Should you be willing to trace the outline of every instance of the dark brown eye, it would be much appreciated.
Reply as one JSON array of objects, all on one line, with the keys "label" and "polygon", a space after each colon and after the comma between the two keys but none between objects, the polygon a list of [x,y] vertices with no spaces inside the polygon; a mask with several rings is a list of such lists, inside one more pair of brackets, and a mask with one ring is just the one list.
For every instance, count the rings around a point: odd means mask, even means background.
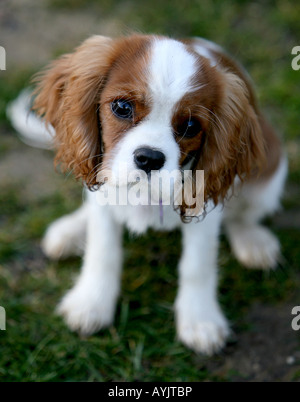
[{"label": "dark brown eye", "polygon": [[133,106],[131,102],[121,99],[117,100],[116,100],[111,103],[111,109],[114,115],[119,118],[124,119],[132,119],[133,117]]},{"label": "dark brown eye", "polygon": [[194,119],[188,119],[190,120],[186,120],[177,127],[176,134],[184,138],[192,138],[202,131],[202,127],[200,122],[198,120]]}]

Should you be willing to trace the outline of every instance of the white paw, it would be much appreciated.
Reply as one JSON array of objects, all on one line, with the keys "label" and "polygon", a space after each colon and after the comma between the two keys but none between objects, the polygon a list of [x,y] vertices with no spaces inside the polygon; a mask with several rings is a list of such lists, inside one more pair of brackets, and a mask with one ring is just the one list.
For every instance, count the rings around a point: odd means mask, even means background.
[{"label": "white paw", "polygon": [[234,235],[230,235],[231,245],[234,253],[237,259],[244,265],[251,268],[263,268],[261,269],[275,268],[280,258],[280,244],[276,237],[266,228],[258,225],[248,227],[244,226],[236,227],[234,230]]},{"label": "white paw", "polygon": [[188,347],[196,352],[197,352],[207,355],[211,355],[220,351],[225,346],[226,340],[230,333],[229,326],[226,319],[219,308],[217,301],[210,298],[199,298],[200,292],[197,294],[190,288],[189,292],[187,288],[185,292],[180,293],[176,301],[176,313],[177,335],[179,340]]},{"label": "white paw", "polygon": [[93,283],[84,280],[80,281],[66,294],[59,305],[57,309],[58,314],[64,317],[67,324],[72,331],[78,332],[82,335],[87,336],[96,332],[103,328],[110,326],[113,322],[114,316],[118,293],[109,287]]},{"label": "white paw", "polygon": [[211,321],[197,321],[193,323],[189,323],[181,324],[177,326],[177,333],[179,340],[189,348],[196,352],[211,356],[212,355],[218,352],[225,346],[226,340],[230,332],[227,324],[223,323],[218,323]]},{"label": "white paw", "polygon": [[80,242],[83,247],[84,239],[84,232],[82,228],[74,227],[74,225],[70,224],[70,219],[68,216],[59,219],[50,225],[46,232],[41,245],[42,249],[46,256],[54,260],[68,257],[71,255],[82,255],[82,249],[80,246]]}]

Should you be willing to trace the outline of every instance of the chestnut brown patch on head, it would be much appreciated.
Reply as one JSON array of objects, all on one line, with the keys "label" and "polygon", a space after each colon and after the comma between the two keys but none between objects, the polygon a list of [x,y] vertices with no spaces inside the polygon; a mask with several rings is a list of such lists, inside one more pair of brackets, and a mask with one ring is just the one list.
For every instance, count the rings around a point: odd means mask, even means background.
[{"label": "chestnut brown patch on head", "polygon": [[192,118],[199,121],[202,129],[195,135],[190,138],[176,135],[181,152],[180,164],[184,163],[187,156],[192,154],[194,158],[193,170],[204,170],[204,199],[206,203],[210,198],[216,205],[226,198],[229,189],[232,185],[236,176],[243,180],[258,172],[265,162],[265,146],[254,98],[253,91],[249,89],[248,82],[243,80],[243,75],[236,73],[235,69],[224,68],[220,66],[211,66],[208,59],[198,55],[198,71],[194,78],[194,86],[199,88],[185,96],[177,106],[177,110],[173,118],[173,128],[182,120]]},{"label": "chestnut brown patch on head", "polygon": [[[110,71],[105,88],[101,94],[100,101],[100,114],[103,132],[103,139],[105,151],[104,163],[107,163],[115,146],[128,130],[140,123],[147,115],[150,111],[150,102],[148,94],[148,86],[147,82],[149,55],[148,50],[150,43],[150,37],[144,36],[139,36],[120,40],[115,51],[119,55],[115,58],[115,62]],[[132,116],[128,118],[121,118],[114,114],[112,110],[113,103],[119,101],[129,103],[132,109]]]},{"label": "chestnut brown patch on head", "polygon": [[193,79],[192,85],[195,89],[191,92],[187,93],[177,104],[175,108],[175,112],[172,119],[172,126],[174,130],[175,138],[180,148],[181,155],[180,158],[180,165],[184,164],[191,154],[198,154],[205,138],[206,133],[211,129],[211,126],[215,124],[215,119],[213,115],[213,110],[220,100],[221,96],[221,87],[218,78],[206,59],[194,54],[198,62],[198,69]]},{"label": "chestnut brown patch on head", "polygon": [[[71,54],[65,55],[55,61],[43,72],[34,79],[38,83],[36,91],[37,96],[34,103],[34,110],[56,129],[55,141],[57,149],[56,163],[60,163],[63,170],[72,170],[76,177],[84,180],[90,188],[97,183],[97,170],[102,164],[102,154],[98,119],[99,105],[107,108],[107,99],[117,94],[136,99],[143,91],[134,92],[142,70],[142,62],[149,39],[144,36],[135,36],[114,40],[100,36],[93,36],[87,40]],[[109,149],[116,142],[118,135],[127,128],[119,122],[115,126],[109,127],[104,139],[104,146]],[[108,82],[115,90],[114,95],[107,90],[105,101],[101,94]],[[143,113],[142,102],[136,105],[136,118],[142,118]]]}]

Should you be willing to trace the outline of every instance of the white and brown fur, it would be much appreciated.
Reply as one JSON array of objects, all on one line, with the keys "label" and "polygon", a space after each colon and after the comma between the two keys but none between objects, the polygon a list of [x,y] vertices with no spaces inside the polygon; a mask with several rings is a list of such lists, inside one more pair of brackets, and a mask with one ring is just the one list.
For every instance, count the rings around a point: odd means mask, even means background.
[{"label": "white and brown fur", "polygon": [[[98,206],[96,199],[97,191],[87,191],[86,201],[78,210],[54,222],[48,229],[43,241],[43,248],[47,256],[56,259],[79,253],[85,243],[82,269],[75,285],[65,296],[57,309],[72,330],[88,335],[112,324],[120,289],[122,262],[122,226],[136,233],[143,233],[150,227],[159,230],[171,230],[179,227],[182,231],[183,252],[179,264],[179,288],[175,303],[177,338],[196,352],[211,354],[223,347],[230,332],[230,328],[217,300],[217,262],[220,227],[222,222],[236,258],[247,267],[264,268],[275,268],[280,254],[279,242],[270,231],[259,223],[263,217],[274,212],[278,207],[287,170],[287,164],[278,139],[258,108],[252,85],[245,71],[218,46],[199,38],[181,41],[159,36],[134,35],[117,40],[95,35],[86,41],[71,54],[65,55],[51,64],[38,78],[34,110],[55,130],[56,160],[66,170],[71,170],[90,190],[97,186],[103,167],[116,171],[119,163],[126,163],[130,172],[134,167],[133,152],[141,146],[158,149],[165,155],[164,169],[170,170],[184,168],[187,155],[193,155],[193,170],[204,169],[206,214],[204,219],[186,223],[184,206],[178,213],[172,206],[164,206],[164,223],[160,221],[159,206]],[[134,106],[134,114],[131,120],[118,119],[111,111],[111,102],[117,98],[128,99]],[[199,121],[201,129],[193,138],[175,135],[178,124],[191,116]]]}]

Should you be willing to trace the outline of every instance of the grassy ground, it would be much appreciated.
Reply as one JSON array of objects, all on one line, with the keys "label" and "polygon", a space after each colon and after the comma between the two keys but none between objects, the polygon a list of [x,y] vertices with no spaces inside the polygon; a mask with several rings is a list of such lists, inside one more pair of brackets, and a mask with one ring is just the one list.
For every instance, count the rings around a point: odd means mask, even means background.
[{"label": "grassy ground", "polygon": [[[187,1],[183,0],[119,1],[47,0],[41,9],[46,19],[53,13],[64,15],[99,15],[99,29],[96,33],[101,33],[101,21],[112,19],[121,21],[121,31],[134,30],[167,34],[178,37],[195,35],[204,36],[221,44],[246,65],[256,85],[260,102],[266,113],[284,138],[290,162],[290,170],[283,212],[265,223],[280,237],[284,259],[277,271],[265,273],[243,269],[232,257],[225,238],[221,237],[220,266],[220,297],[222,305],[233,325],[235,337],[220,355],[209,359],[190,352],[176,341],[172,304],[176,294],[177,278],[177,263],[180,252],[180,234],[176,232],[171,235],[151,232],[140,238],[134,238],[125,233],[125,260],[122,297],[119,303],[114,326],[88,339],[82,339],[68,330],[63,322],[53,312],[59,299],[71,285],[80,265],[80,259],[75,258],[56,263],[46,260],[39,248],[39,242],[48,224],[55,218],[76,208],[81,202],[81,188],[72,178],[56,175],[52,170],[52,153],[29,148],[19,142],[5,117],[5,106],[28,81],[37,68],[34,61],[25,66],[13,62],[10,69],[0,72],[0,303],[5,308],[7,316],[6,331],[0,331],[0,381],[107,381],[111,380],[134,381],[235,381],[300,380],[300,346],[298,336],[291,328],[291,306],[300,305],[300,277],[299,273],[300,251],[300,206],[299,187],[300,171],[299,148],[300,72],[291,68],[291,49],[300,43],[300,2],[284,0],[259,2],[237,1]],[[61,37],[58,44],[51,48],[51,57],[69,48]],[[55,30],[55,24],[50,24],[45,28]],[[6,32],[17,28],[11,23]]]}]

